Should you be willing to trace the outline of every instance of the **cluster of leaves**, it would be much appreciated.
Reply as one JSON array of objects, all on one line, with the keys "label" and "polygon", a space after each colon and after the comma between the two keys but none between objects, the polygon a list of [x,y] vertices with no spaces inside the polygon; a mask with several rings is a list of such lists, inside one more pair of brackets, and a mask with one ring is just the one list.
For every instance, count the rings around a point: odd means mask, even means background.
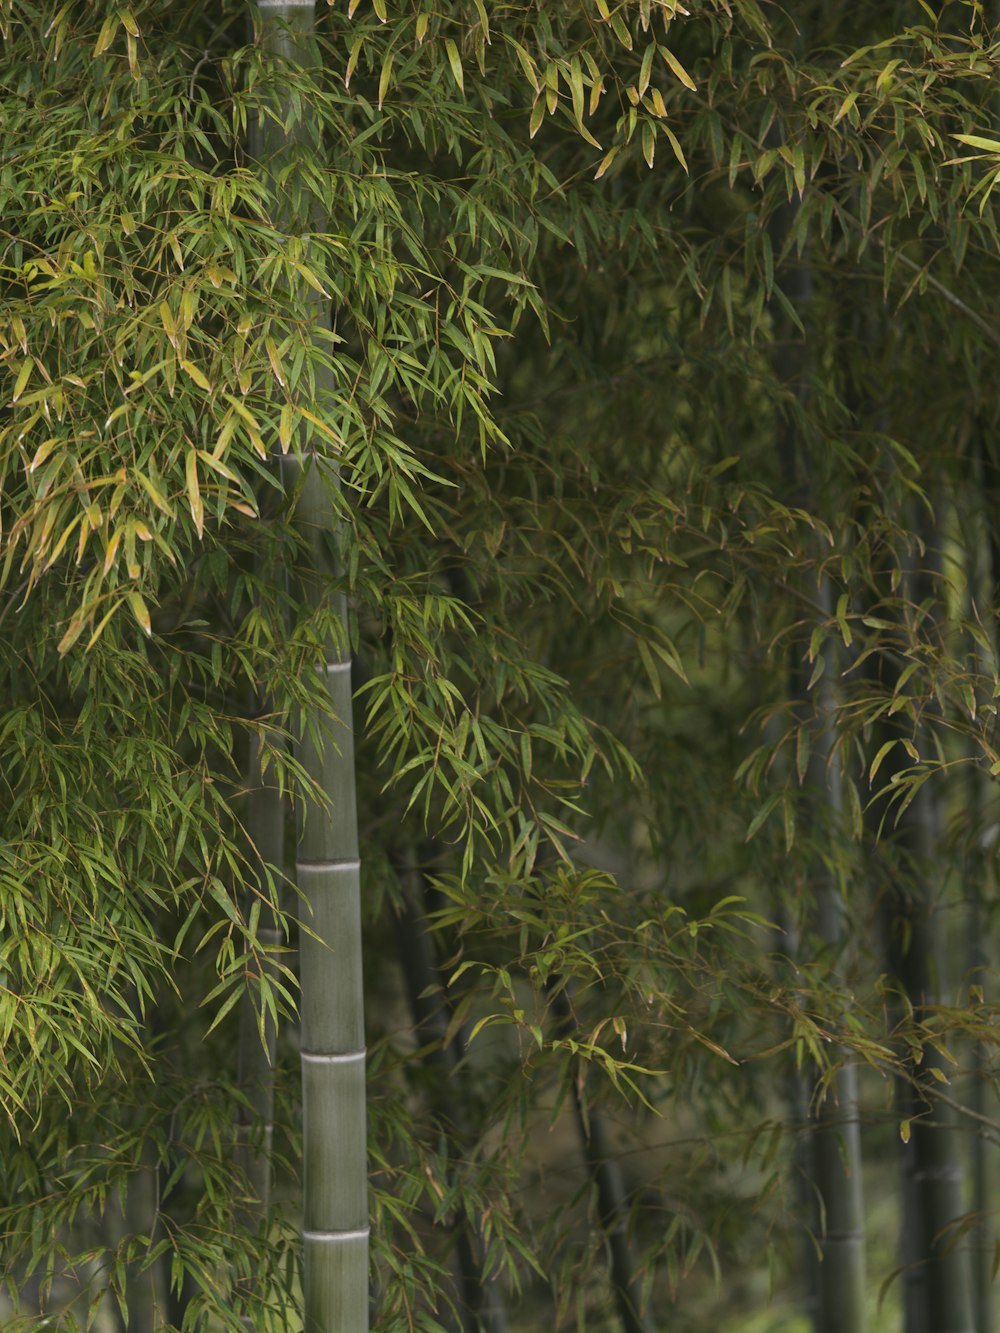
[{"label": "cluster of leaves", "polygon": [[[286,570],[304,556],[271,453],[313,454],[337,468],[340,561],[359,663],[359,785],[371,870],[372,958],[380,955],[393,884],[381,846],[432,837],[457,1031],[466,1021],[497,1066],[466,1068],[463,1087],[485,1124],[457,1162],[434,1120],[406,1121],[421,1096],[413,1052],[386,1035],[371,1073],[383,1327],[430,1327],[449,1287],[442,1223],[466,1216],[483,1234],[489,1264],[517,1282],[544,1268],[566,1295],[593,1248],[565,1242],[582,1195],[543,1221],[522,1199],[521,1143],[589,1068],[595,1106],[612,1093],[659,1115],[699,1112],[707,1129],[636,1231],[669,1286],[740,1249],[724,1196],[727,1136],[742,1133],[770,1226],[788,1225],[771,1063],[792,1050],[827,1079],[838,1049],[883,1067],[924,1050],[927,1015],[891,1051],[866,951],[792,968],[765,924],[786,912],[809,925],[818,862],[856,874],[872,783],[892,781],[898,808],[954,765],[1000,766],[992,731],[995,655],[970,551],[987,528],[969,466],[993,482],[995,409],[982,391],[997,333],[977,302],[995,272],[991,119],[992,37],[978,5],[882,5],[859,36],[856,12],[825,4],[783,18],[747,1],[526,4],[319,6],[313,64],[267,57],[240,3],[85,5],[0,0],[2,131],[0,162],[0,791],[0,1139],[16,1162],[0,1202],[12,1273],[40,1256],[35,1217],[80,1260],[111,1254],[103,1282],[124,1294],[141,1248],[132,1236],[66,1238],[147,1161],[188,1194],[147,1233],[146,1266],[169,1253],[203,1294],[186,1305],[186,1327],[239,1318],[233,1285],[266,1261],[258,1327],[279,1320],[288,1218],[275,1221],[276,1250],[238,1233],[239,1196],[224,1189],[237,1099],[224,1031],[244,985],[261,985],[259,918],[242,907],[248,870],[239,778],[248,733],[284,739],[304,704],[316,705],[332,606],[300,603]],[[821,813],[806,778],[817,729],[817,682],[845,670],[836,737],[851,791],[849,828]],[[583,837],[616,847],[627,867],[619,880],[581,868]],[[269,761],[294,795],[303,773],[276,743]],[[920,584],[926,552],[947,545],[952,563]],[[572,992],[575,1030],[554,1021],[554,997]],[[739,730],[757,712],[768,729],[756,752]],[[983,1024],[952,1014],[952,1028],[983,1038]]]}]

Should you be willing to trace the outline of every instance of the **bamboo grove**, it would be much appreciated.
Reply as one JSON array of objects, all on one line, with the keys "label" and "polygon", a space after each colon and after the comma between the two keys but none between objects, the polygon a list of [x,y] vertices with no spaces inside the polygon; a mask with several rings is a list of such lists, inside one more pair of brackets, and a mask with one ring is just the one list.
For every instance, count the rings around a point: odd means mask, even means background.
[{"label": "bamboo grove", "polygon": [[997,1190],[996,1009],[998,361],[1000,18],[976,0],[892,0],[877,6],[744,0],[334,0],[0,0],[0,1273],[3,1328],[468,1333],[552,1329],[993,1333]]}]

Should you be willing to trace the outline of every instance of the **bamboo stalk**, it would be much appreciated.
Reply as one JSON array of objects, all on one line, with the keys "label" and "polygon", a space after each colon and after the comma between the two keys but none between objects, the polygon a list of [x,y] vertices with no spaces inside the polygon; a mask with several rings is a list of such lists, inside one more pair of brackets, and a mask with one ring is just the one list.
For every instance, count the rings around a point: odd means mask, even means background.
[{"label": "bamboo stalk", "polygon": [[[817,1113],[811,1155],[813,1179],[823,1213],[820,1243],[821,1259],[817,1274],[819,1299],[815,1315],[816,1333],[862,1333],[865,1326],[865,1221],[861,1176],[861,1144],[856,1069],[846,1062],[835,1073],[830,1094]],[[805,781],[825,805],[831,832],[838,828],[842,812],[842,787],[836,743],[837,700],[831,663],[817,685],[817,720]],[[820,868],[815,892],[814,923],[818,938],[833,957],[840,953],[851,933],[840,883],[828,864]],[[820,599],[829,616],[833,614],[832,597],[828,580],[821,581]]]},{"label": "bamboo stalk", "polygon": [[[238,1083],[248,1102],[238,1125],[238,1160],[252,1193],[241,1213],[241,1222],[256,1231],[266,1220],[270,1202],[274,1104],[274,1072],[278,1028],[268,1007],[257,1008],[249,989],[241,999],[238,1058]],[[261,768],[261,738],[255,734],[250,737],[246,826],[253,845],[253,857],[260,866],[255,882],[248,885],[246,897],[247,914],[255,901],[262,904],[257,936],[265,950],[275,951],[283,941],[264,867],[273,865],[280,876],[284,859],[284,802],[277,788],[265,786]],[[266,978],[276,981],[279,974],[272,954],[263,954],[263,968]]]},{"label": "bamboo stalk", "polygon": [[[580,1083],[574,1078],[572,1087],[575,1114],[585,1158],[597,1197],[598,1214],[608,1252],[611,1287],[623,1333],[657,1333],[650,1311],[644,1309],[628,1228],[630,1210],[620,1166],[610,1144],[603,1118],[598,1111],[586,1104]],[[553,1007],[562,1033],[567,1036],[576,1026],[569,998],[565,990],[554,983],[549,986]]]},{"label": "bamboo stalk", "polygon": [[[304,602],[313,611],[332,611],[331,629],[322,648],[326,699],[302,718],[298,758],[315,791],[298,802],[297,884],[302,900],[299,944],[303,1129],[304,1324],[306,1333],[363,1333],[368,1327],[368,1216],[363,998],[361,954],[360,870],[355,789],[351,673],[345,595],[330,592],[338,571],[330,548],[335,545],[338,469],[334,462],[314,454],[290,460],[288,490],[297,494],[295,519],[306,549],[298,586]],[[256,0],[264,48],[300,69],[313,63],[314,6],[311,0]],[[276,178],[293,145],[281,125],[267,124],[261,131],[265,170]],[[320,358],[315,369],[314,413],[321,416],[334,385]],[[310,319],[314,330],[330,330],[331,303],[309,289]],[[324,735],[329,716],[336,720],[332,734]]]},{"label": "bamboo stalk", "polygon": [[[335,736],[320,743],[321,717],[305,718],[299,759],[329,803],[300,801],[297,883],[303,897],[300,959],[304,1161],[305,1333],[359,1333],[368,1327],[368,1218],[365,1104],[365,1048],[361,954],[360,872],[355,790],[350,659],[343,634],[326,644],[325,672],[330,708],[337,721]],[[322,577],[325,561],[325,535],[332,530],[331,468],[315,458],[305,472],[297,517],[310,545],[317,576],[305,580],[306,595],[312,599],[326,598],[328,581]],[[346,623],[346,600],[339,594],[336,605],[341,625]]]},{"label": "bamboo stalk", "polygon": [[[836,1071],[830,1091],[817,1112],[806,1159],[820,1212],[819,1238],[820,1262],[806,1268],[816,1288],[808,1293],[815,1333],[865,1333],[865,1220],[861,1180],[861,1145],[856,1070],[847,1062]],[[842,786],[837,748],[838,701],[832,661],[817,682],[809,758],[804,778],[805,789],[816,803],[831,838],[836,836],[842,819]],[[828,860],[813,867],[812,926],[824,950],[832,958],[840,954],[851,935],[841,885]],[[809,472],[808,443],[790,421],[780,445],[795,503],[807,504],[814,489]],[[784,292],[806,326],[813,297],[812,273],[806,260],[793,261],[779,279]],[[783,363],[776,368],[801,403],[809,397],[805,380],[807,346],[789,332]],[[782,209],[773,225],[779,256],[794,220],[789,209]],[[833,599],[829,578],[820,579],[817,599],[825,622],[833,616]],[[804,701],[809,697],[804,671],[797,669],[794,693]]]},{"label": "bamboo stalk", "polygon": [[[439,1075],[431,1094],[434,1117],[452,1148],[466,1133],[460,1098],[456,1098],[451,1082],[465,1049],[461,1031],[448,1041],[448,1013],[441,995],[441,982],[428,929],[424,875],[415,865],[398,865],[397,869],[404,907],[396,922],[397,947],[406,983],[408,999],[418,1041],[429,1048],[424,1062]],[[479,1228],[462,1218],[456,1223],[455,1246],[461,1282],[462,1300],[459,1311],[462,1333],[507,1333],[507,1321],[501,1284],[495,1275],[487,1275]]]},{"label": "bamboo stalk", "polygon": [[[919,1080],[901,1094],[901,1109],[911,1124],[911,1143],[902,1158],[904,1167],[903,1257],[909,1279],[905,1308],[905,1333],[975,1333],[970,1260],[966,1241],[956,1229],[967,1215],[958,1128],[954,1110],[933,1097],[935,1068],[947,1078],[948,1068],[933,1046],[924,1044],[919,1067]],[[935,796],[925,782],[899,820],[896,854],[888,863],[890,889],[883,913],[888,965],[918,1016],[938,1000],[939,954],[933,922],[932,869],[938,840],[940,813]],[[929,594],[926,570],[904,569],[903,594],[916,606]],[[898,745],[889,753],[879,773],[885,793],[909,762]],[[882,800],[869,810],[869,819],[876,829],[885,811]],[[892,688],[891,679],[881,687]]]}]

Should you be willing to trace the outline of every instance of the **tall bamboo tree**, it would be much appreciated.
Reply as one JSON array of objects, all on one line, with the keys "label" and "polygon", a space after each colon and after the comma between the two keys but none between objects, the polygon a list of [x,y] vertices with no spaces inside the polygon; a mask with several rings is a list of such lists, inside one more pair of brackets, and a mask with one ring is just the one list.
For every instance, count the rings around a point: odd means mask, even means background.
[{"label": "tall bamboo tree", "polygon": [[[811,1270],[817,1288],[811,1295],[813,1324],[818,1333],[865,1333],[865,1223],[861,1179],[861,1149],[856,1072],[845,1050],[816,1112],[808,1153],[808,1169],[818,1208],[817,1225],[820,1263]],[[835,972],[849,946],[850,934],[838,848],[843,839],[842,789],[837,734],[836,645],[822,642],[817,653],[816,639],[834,619],[832,583],[819,564],[818,588],[803,588],[821,615],[808,656],[822,655],[818,678],[807,680],[807,662],[797,663],[792,679],[801,706],[812,712],[797,747],[796,764],[818,835],[813,841],[810,871],[809,927]],[[778,282],[789,303],[777,326],[784,343],[775,367],[791,398],[781,444],[782,464],[797,503],[817,509],[821,506],[820,461],[814,457],[819,428],[814,423],[816,362],[823,352],[817,347],[815,299],[808,255],[796,254],[792,236],[795,212],[790,204],[778,210],[772,222],[776,254],[786,262]]]},{"label": "tall bamboo tree", "polygon": [[[339,471],[335,460],[315,448],[294,451],[288,468],[289,490],[295,493],[295,520],[304,547],[297,588],[321,628],[319,647],[326,702],[302,716],[298,758],[310,787],[298,804],[299,839],[295,876],[302,902],[299,946],[303,1120],[303,1210],[305,1327],[308,1333],[359,1333],[368,1326],[368,1207],[365,1096],[365,1049],[361,952],[360,869],[355,788],[351,670],[345,593],[335,591]],[[314,5],[306,0],[257,0],[263,46],[280,68],[318,68],[318,56],[313,47]],[[313,283],[305,287],[304,314],[317,350],[308,411],[320,418],[331,409],[335,381],[330,362],[332,308]],[[276,119],[261,126],[263,166],[277,193],[297,139],[315,139],[304,108],[291,135],[292,99],[279,98]],[[280,197],[275,199],[275,218],[283,216]],[[314,205],[313,223],[322,223]]]}]

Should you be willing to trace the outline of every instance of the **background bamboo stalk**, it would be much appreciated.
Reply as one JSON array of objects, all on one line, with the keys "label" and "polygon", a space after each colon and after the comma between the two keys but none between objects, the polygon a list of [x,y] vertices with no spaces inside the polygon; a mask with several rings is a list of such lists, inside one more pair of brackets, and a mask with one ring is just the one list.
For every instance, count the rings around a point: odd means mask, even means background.
[{"label": "background bamboo stalk", "polygon": [[[907,1284],[904,1303],[904,1333],[975,1333],[970,1259],[966,1241],[957,1227],[966,1216],[962,1156],[955,1110],[934,1096],[939,1078],[947,1082],[953,1069],[931,1043],[924,1042],[915,1078],[900,1090],[899,1109],[911,1137],[901,1153],[903,1214],[902,1247]],[[937,795],[926,781],[899,817],[880,800],[869,810],[873,826],[884,824],[880,841],[889,842],[896,824],[895,846],[882,853],[889,881],[882,913],[888,968],[897,979],[911,1011],[920,1019],[939,1001],[941,960],[932,888],[941,821]],[[934,591],[927,563],[911,560],[903,572],[902,595],[910,608],[932,605]],[[888,755],[878,775],[884,792],[889,791],[910,760],[898,744]],[[926,521],[913,525],[927,549],[933,549],[938,536]],[[893,687],[898,667],[884,663],[883,689]]]},{"label": "background bamboo stalk", "polygon": [[[238,1129],[239,1163],[252,1193],[241,1213],[242,1222],[255,1230],[265,1221],[270,1203],[274,1102],[274,1071],[278,1030],[272,1012],[265,1006],[258,1006],[248,988],[241,1001],[238,1061],[238,1081],[249,1105],[242,1112]],[[249,884],[246,896],[247,915],[255,901],[261,905],[257,937],[264,950],[262,968],[267,979],[276,981],[279,975],[273,956],[284,940],[273,904],[273,890],[267,881],[269,865],[283,873],[285,805],[279,789],[266,785],[261,769],[261,737],[252,734],[248,761],[247,832],[253,843],[252,862],[260,866],[255,883]]]},{"label": "background bamboo stalk", "polygon": [[[819,1299],[815,1314],[816,1333],[863,1333],[865,1326],[865,1220],[861,1174],[862,1158],[856,1071],[844,1052],[845,1061],[836,1071],[828,1094],[816,1114],[810,1165],[822,1213],[820,1238],[821,1260],[817,1274]],[[836,743],[837,700],[832,661],[816,685],[816,726],[805,777],[806,785],[826,807],[825,825],[834,841],[839,836],[842,811],[842,787]],[[829,859],[817,867],[813,921],[818,938],[831,960],[841,957],[851,936],[842,887]],[[834,614],[829,580],[822,579],[819,593],[820,603],[829,618]]]},{"label": "background bamboo stalk", "polygon": [[[607,1245],[611,1285],[622,1333],[655,1333],[656,1326],[649,1311],[643,1307],[639,1280],[628,1230],[630,1209],[620,1166],[614,1154],[602,1115],[585,1101],[581,1083],[574,1077],[572,1087],[575,1114],[585,1158],[596,1195],[599,1221]],[[550,989],[552,1004],[561,1033],[565,1035],[575,1031],[576,1025],[567,989],[553,980]]]},{"label": "background bamboo stalk", "polygon": [[[856,1071],[846,1059],[835,1072],[829,1091],[816,1112],[808,1153],[804,1154],[819,1209],[819,1264],[807,1266],[816,1290],[808,1292],[815,1333],[865,1333],[865,1222],[861,1174],[862,1157]],[[808,762],[802,779],[807,800],[812,801],[818,829],[835,849],[842,824],[842,786],[837,749],[838,702],[834,661],[828,661],[815,686]],[[775,359],[778,375],[794,391],[796,407],[806,407],[809,397],[807,373],[809,314],[814,299],[812,274],[807,259],[791,257],[779,280],[782,289],[808,332],[804,337],[785,319],[785,345]],[[829,960],[841,956],[851,935],[841,884],[830,857],[817,857],[811,871],[811,914],[814,933]],[[781,438],[781,450],[794,502],[807,507],[817,499],[815,479],[811,475],[810,441],[790,413]],[[791,243],[794,214],[790,206],[777,214],[772,228],[778,255]],[[815,597],[824,622],[833,618],[833,598],[829,577],[820,575]],[[804,666],[795,666],[794,694],[808,707],[810,693]],[[822,647],[827,657],[836,651],[831,643]]]},{"label": "background bamboo stalk", "polygon": [[[428,926],[424,874],[411,860],[396,864],[402,898],[402,909],[396,920],[397,945],[417,1040],[428,1048],[424,1056],[425,1064],[437,1074],[432,1093],[434,1118],[456,1156],[461,1150],[461,1142],[468,1130],[463,1118],[461,1096],[453,1081],[459,1064],[465,1053],[461,1029],[448,1040],[449,1018]],[[495,1274],[486,1274],[481,1232],[475,1220],[462,1216],[455,1222],[455,1246],[461,1285],[462,1299],[459,1311],[462,1333],[506,1333],[507,1322],[501,1282]]]}]

